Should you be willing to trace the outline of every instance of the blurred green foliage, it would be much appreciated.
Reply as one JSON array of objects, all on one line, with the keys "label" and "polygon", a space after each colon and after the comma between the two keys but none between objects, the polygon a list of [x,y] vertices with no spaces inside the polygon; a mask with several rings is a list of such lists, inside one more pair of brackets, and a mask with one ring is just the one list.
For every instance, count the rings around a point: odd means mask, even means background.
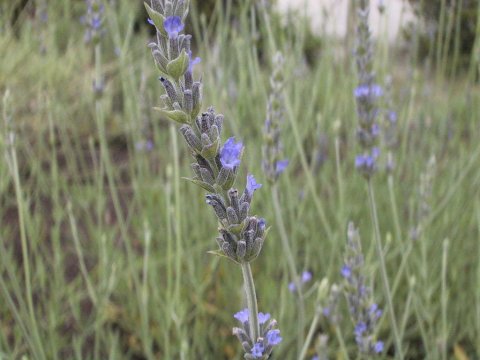
[{"label": "blurred green foliage", "polygon": [[409,29],[406,34],[411,39],[416,37],[419,45],[418,53],[420,57],[424,59],[429,58],[437,63],[449,58],[449,64],[465,68],[469,65],[478,32],[478,18],[480,14],[480,4],[478,0],[408,0],[413,7],[414,13],[422,26],[414,26]]}]

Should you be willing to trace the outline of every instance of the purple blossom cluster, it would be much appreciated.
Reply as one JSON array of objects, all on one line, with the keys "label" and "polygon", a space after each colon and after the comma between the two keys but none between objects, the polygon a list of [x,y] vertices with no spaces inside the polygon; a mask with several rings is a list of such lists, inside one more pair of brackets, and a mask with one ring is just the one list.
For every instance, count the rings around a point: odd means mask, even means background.
[{"label": "purple blossom cluster", "polygon": [[340,272],[344,280],[343,290],[346,297],[351,318],[354,324],[354,335],[356,343],[360,353],[373,356],[384,351],[384,343],[377,340],[375,334],[378,322],[382,314],[377,304],[372,301],[372,290],[368,287],[364,273],[364,260],[358,231],[351,222],[348,228],[348,241],[344,263]]},{"label": "purple blossom cluster", "polygon": [[373,63],[372,59],[373,53],[368,22],[369,10],[369,2],[366,0],[360,0],[358,10],[357,44],[355,54],[359,84],[354,90],[354,95],[356,103],[358,121],[357,134],[357,138],[363,150],[355,159],[355,166],[365,177],[369,178],[375,171],[377,167],[379,152],[376,144],[378,141],[379,130],[378,119],[379,114],[378,101],[384,92],[381,86],[375,83],[375,76],[373,70]]},{"label": "purple blossom cluster", "polygon": [[271,182],[275,182],[282,173],[286,170],[289,163],[288,159],[283,158],[283,148],[280,137],[281,131],[280,127],[284,118],[283,92],[283,68],[284,60],[281,53],[277,53],[273,60],[273,73],[270,79],[271,88],[271,92],[268,99],[266,118],[264,128],[264,145],[262,149],[263,157],[262,162],[262,166],[267,179]]},{"label": "purple blossom cluster", "polygon": [[91,43],[96,44],[98,43],[103,32],[102,26],[103,22],[104,6],[100,0],[85,0],[87,8],[86,14],[81,18],[82,25],[83,23],[86,28],[84,37],[85,43]]},{"label": "purple blossom cluster", "polygon": [[[301,275],[300,280],[300,284],[302,285],[306,284],[312,280],[312,273],[309,271],[304,271]],[[288,286],[289,290],[289,291],[293,293],[297,291],[297,289],[295,283],[296,282],[290,282]]]},{"label": "purple blossom cluster", "polygon": [[280,330],[276,329],[277,324],[276,320],[272,319],[270,314],[259,312],[258,315],[258,322],[260,326],[260,337],[255,341],[253,341],[249,332],[249,309],[244,309],[234,314],[234,318],[238,320],[241,324],[241,328],[235,327],[233,330],[234,335],[239,339],[246,354],[244,358],[251,359],[268,359],[273,350],[276,345],[280,344],[283,339],[280,335]]}]

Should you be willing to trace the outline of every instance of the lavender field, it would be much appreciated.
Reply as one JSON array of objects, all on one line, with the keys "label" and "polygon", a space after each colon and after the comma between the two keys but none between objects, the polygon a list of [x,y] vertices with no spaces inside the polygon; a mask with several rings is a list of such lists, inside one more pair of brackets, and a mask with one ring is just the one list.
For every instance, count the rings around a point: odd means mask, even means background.
[{"label": "lavender field", "polygon": [[[164,359],[291,359],[324,360],[391,359],[474,360],[480,358],[480,19],[479,0],[339,1],[336,7],[288,8],[285,1],[247,0],[9,0],[0,2],[0,220],[0,360],[121,359],[143,360]],[[329,27],[341,23],[341,32]]]}]

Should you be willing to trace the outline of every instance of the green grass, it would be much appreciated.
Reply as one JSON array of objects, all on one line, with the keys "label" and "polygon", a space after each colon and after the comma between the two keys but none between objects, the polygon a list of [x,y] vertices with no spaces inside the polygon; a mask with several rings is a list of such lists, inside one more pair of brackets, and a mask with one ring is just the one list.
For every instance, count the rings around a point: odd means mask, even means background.
[{"label": "green grass", "polygon": [[[90,88],[95,75],[92,47],[83,43],[83,29],[79,19],[84,10],[83,2],[67,0],[49,6],[49,22],[41,25],[26,8],[12,26],[9,20],[15,4],[0,4],[0,93],[3,98],[2,108],[0,180],[0,359],[240,359],[240,348],[230,329],[236,324],[232,315],[243,306],[241,269],[206,252],[215,249],[216,223],[200,189],[180,179],[190,175],[189,155],[176,129],[153,111],[162,92],[148,47],[147,27],[134,24],[143,10],[136,2],[117,0],[117,7],[106,6],[106,32],[101,42],[106,88],[103,98],[96,101]],[[454,358],[463,351],[471,360],[480,357],[480,205],[479,85],[467,77],[449,79],[410,60],[411,56],[392,50],[376,64],[378,74],[392,74],[394,100],[399,112],[400,142],[395,154],[397,165],[390,190],[386,174],[379,172],[373,180],[390,286],[399,281],[392,297],[406,359]],[[316,314],[317,288],[323,278],[339,283],[348,221],[354,221],[359,226],[376,300],[386,310],[365,181],[354,169],[356,116],[352,92],[356,81],[352,57],[339,54],[339,44],[325,38],[314,66],[304,66],[301,50],[306,37],[302,22],[283,29],[273,18],[270,29],[277,45],[285,54],[287,113],[282,140],[291,164],[278,185],[281,209],[298,272],[309,268],[315,276],[305,301],[307,329]],[[252,264],[260,311],[268,311],[278,320],[284,341],[272,356],[276,359],[294,359],[298,328],[296,299],[287,289],[291,274],[281,244],[269,187],[262,177],[260,158],[272,47],[264,16],[247,1],[232,23],[225,20],[220,2],[211,15],[217,26],[207,26],[211,20],[192,11],[190,18],[204,81],[204,102],[226,116],[226,135],[240,137],[247,147],[241,169],[253,173],[264,185],[254,199],[253,212],[265,217],[272,228],[259,258]],[[416,225],[420,180],[432,155],[437,159],[431,185],[430,212],[419,240],[411,243],[409,230]],[[335,332],[321,317],[308,353],[310,359],[319,333],[329,334],[330,357],[342,356]],[[141,140],[145,119],[151,120],[155,146],[153,152],[137,151],[134,145]],[[316,172],[313,161],[320,133],[328,137],[327,161]],[[384,358],[393,358],[393,337],[386,312],[378,335],[388,346]],[[356,351],[346,308],[340,326],[351,358]],[[11,130],[17,135],[13,147],[6,139]],[[409,254],[402,272],[398,272],[402,259]],[[397,219],[392,207],[392,193],[396,200]],[[39,52],[43,40],[47,52]]]}]

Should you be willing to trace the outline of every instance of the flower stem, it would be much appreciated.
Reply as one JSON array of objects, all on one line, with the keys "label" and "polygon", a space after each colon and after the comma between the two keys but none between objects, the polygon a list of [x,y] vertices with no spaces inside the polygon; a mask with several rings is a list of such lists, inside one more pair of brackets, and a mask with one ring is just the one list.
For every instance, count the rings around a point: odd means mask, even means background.
[{"label": "flower stem", "polygon": [[250,334],[251,338],[254,343],[257,341],[260,332],[258,320],[258,308],[255,287],[251,270],[250,263],[244,261],[241,265],[244,282],[244,287],[247,299],[247,304],[249,312],[249,318]]},{"label": "flower stem", "polygon": [[290,246],[286,228],[283,219],[280,204],[277,184],[273,184],[271,189],[276,221],[279,228],[280,237],[291,275],[295,286],[296,294],[298,295],[297,299],[298,317],[297,347],[297,354],[299,354],[301,350],[304,338],[305,318],[304,298],[300,278],[297,273],[294,256]]},{"label": "flower stem", "polygon": [[318,324],[320,318],[321,312],[317,310],[314,317],[310,327],[306,338],[304,343],[300,354],[298,358],[299,360],[303,360],[305,357],[308,350],[310,344],[312,340]]},{"label": "flower stem", "polygon": [[380,270],[383,284],[388,307],[388,311],[390,318],[396,351],[396,358],[402,360],[403,358],[402,347],[394,311],[392,299],[385,262],[382,246],[377,212],[373,188],[371,180],[368,180],[368,189],[369,201],[373,225],[374,225],[375,236],[377,255],[380,262]]}]

